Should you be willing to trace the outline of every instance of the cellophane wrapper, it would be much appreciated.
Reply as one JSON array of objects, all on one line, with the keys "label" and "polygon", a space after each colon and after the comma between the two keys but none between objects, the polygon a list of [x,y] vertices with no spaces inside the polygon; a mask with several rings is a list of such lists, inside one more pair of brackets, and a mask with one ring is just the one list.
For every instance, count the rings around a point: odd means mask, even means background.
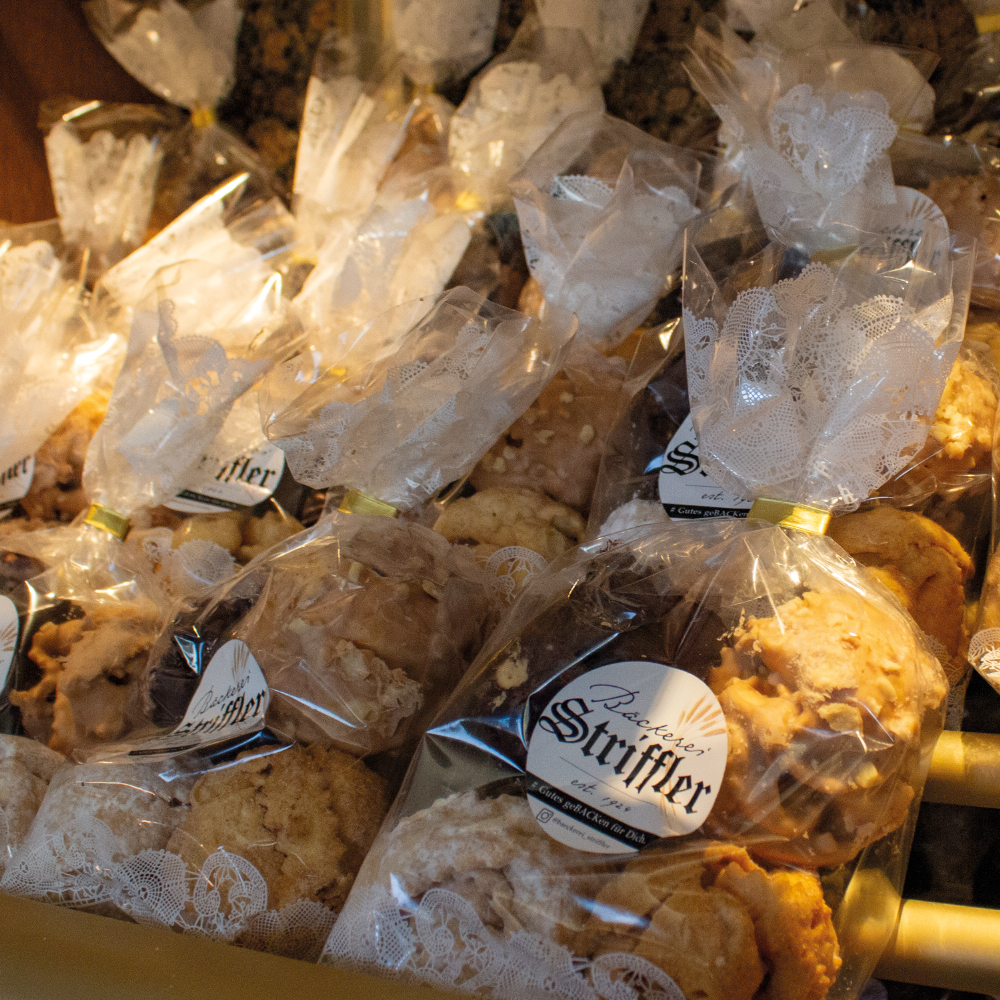
[{"label": "cellophane wrapper", "polygon": [[575,317],[555,310],[544,324],[495,304],[465,288],[455,288],[437,297],[407,303],[344,335],[314,345],[267,377],[260,402],[267,436],[282,447],[296,479],[310,486],[342,484],[405,510],[413,508],[471,469],[504,429],[525,409],[557,370],[563,350],[575,331]]},{"label": "cellophane wrapper", "polygon": [[63,238],[79,254],[89,250],[87,275],[91,283],[109,268],[145,242],[158,173],[163,158],[167,133],[178,125],[173,112],[152,106],[75,101],[61,101],[43,108],[46,155]]},{"label": "cellophane wrapper", "polygon": [[976,240],[976,265],[973,277],[972,303],[991,308],[1000,307],[1000,223],[995,210],[1000,203],[1000,148],[968,143],[958,138],[944,137],[927,137],[904,133],[894,143],[890,150],[895,176],[900,182],[923,190],[937,205],[945,217],[950,228]]},{"label": "cellophane wrapper", "polygon": [[303,745],[269,732],[218,744],[211,752],[181,753],[154,761],[120,760],[70,764],[38,744],[19,737],[0,737],[0,825],[2,887],[5,892],[286,956],[315,961],[390,801],[386,780],[357,759],[326,744]]},{"label": "cellophane wrapper", "polygon": [[306,92],[293,186],[295,213],[308,242],[317,249],[330,238],[330,230],[351,229],[372,205],[383,175],[405,140],[407,126],[416,105],[404,82],[400,68],[382,52],[372,54],[352,36],[345,38],[332,30],[323,37],[315,57]]},{"label": "cellophane wrapper", "polygon": [[[945,686],[939,667],[894,599],[825,539],[726,518],[689,524],[646,526],[584,547],[529,584],[424,737],[403,786],[325,948],[324,962],[486,996],[641,997],[760,997],[793,995],[857,997],[895,923],[911,821],[937,733]],[[629,717],[655,729],[654,757],[667,730],[694,751],[723,732],[720,786],[690,812],[659,794],[665,825],[638,850],[591,854],[551,834],[569,814],[540,799],[547,783],[527,763],[536,737],[557,727],[565,738],[555,753],[584,766],[563,798],[629,823],[640,796],[619,795],[612,768],[621,753],[635,760]],[[694,676],[716,694],[684,720],[682,703],[652,716],[632,672],[654,669]],[[612,693],[580,685],[590,672],[611,666],[619,673]],[[616,752],[595,782],[594,736]],[[582,700],[561,716],[551,708],[573,682]]]},{"label": "cellophane wrapper", "polygon": [[601,82],[607,82],[617,62],[629,62],[640,30],[649,8],[649,0],[629,0],[623,3],[618,0],[540,0],[536,5],[537,15],[544,28],[580,29],[589,44],[596,62]]},{"label": "cellophane wrapper", "polygon": [[581,111],[604,111],[604,102],[587,41],[577,29],[541,28],[535,16],[527,16],[505,52],[493,59],[473,80],[451,123],[449,146],[452,165],[463,174],[468,190],[475,192],[488,210],[506,200],[508,181],[568,116]]},{"label": "cellophane wrapper", "polygon": [[436,295],[445,289],[470,243],[477,207],[462,189],[462,176],[449,166],[447,154],[448,123],[454,109],[445,99],[430,95],[415,101],[405,129],[405,142],[383,176],[377,193],[360,220],[351,212],[339,212],[325,231],[316,264],[293,303],[296,312],[306,329],[318,328],[328,337],[367,323],[388,309],[414,299]]},{"label": "cellophane wrapper", "polygon": [[660,142],[618,118],[595,112],[572,115],[535,153],[509,184],[518,213],[528,266],[547,299],[578,314],[581,338],[607,351],[645,319],[664,290],[668,278],[680,263],[684,227],[696,214],[701,163],[692,152]]},{"label": "cellophane wrapper", "polygon": [[0,340],[3,360],[0,364],[0,388],[9,402],[6,419],[0,427],[0,461],[9,478],[17,465],[28,462],[69,413],[97,387],[109,387],[124,353],[124,338],[94,326],[88,317],[88,296],[80,275],[68,266],[56,223],[0,228]]},{"label": "cellophane wrapper", "polygon": [[485,62],[493,54],[493,44],[500,7],[500,0],[473,0],[456,6],[444,7],[428,0],[392,0],[391,9],[393,41],[402,58],[402,65],[410,78],[419,85],[439,85],[450,80],[460,79]]},{"label": "cellophane wrapper", "polygon": [[183,5],[174,0],[151,2],[144,0],[90,0],[82,6],[89,24],[111,55],[135,78],[166,101],[191,112],[191,121],[172,132],[166,145],[150,222],[153,232],[161,230],[186,209],[237,173],[247,173],[256,197],[265,199],[282,193],[276,180],[254,151],[227,128],[216,123],[214,110],[229,92],[235,79],[235,49],[243,12],[237,0],[217,0],[195,5]]},{"label": "cellophane wrapper", "polygon": [[771,233],[802,244],[810,253],[850,239],[852,231],[867,228],[873,215],[896,202],[891,163],[886,152],[923,91],[924,81],[920,74],[884,73],[893,50],[878,46],[846,45],[796,52],[753,51],[734,34],[724,28],[721,40],[700,30],[686,65],[695,87],[708,99],[723,121],[728,160],[739,165],[753,191],[761,221]]}]

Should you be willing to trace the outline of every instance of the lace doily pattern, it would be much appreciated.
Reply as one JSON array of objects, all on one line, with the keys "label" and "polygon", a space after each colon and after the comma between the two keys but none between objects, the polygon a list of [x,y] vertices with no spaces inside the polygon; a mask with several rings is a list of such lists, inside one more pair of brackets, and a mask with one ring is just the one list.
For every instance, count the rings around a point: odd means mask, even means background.
[{"label": "lace doily pattern", "polygon": [[726,312],[721,330],[715,318],[684,311],[689,389],[702,458],[711,477],[725,489],[741,495],[772,497],[851,508],[904,467],[923,445],[958,344],[939,340],[948,326],[952,309],[951,294],[917,313],[898,297],[881,294],[850,304],[844,286],[824,263],[811,263],[795,278],[742,291]]},{"label": "lace doily pattern", "polygon": [[82,908],[113,907],[143,925],[169,928],[220,941],[233,942],[256,949],[316,961],[333,925],[335,914],[315,901],[298,900],[277,911],[267,910],[268,888],[262,875],[247,859],[220,848],[210,855],[198,871],[192,868],[179,856],[165,850],[147,850],[128,855],[124,842],[102,821],[92,816],[76,825],[71,835],[61,832],[34,844],[31,839],[12,858],[0,880],[0,889],[6,893]]},{"label": "lace doily pattern", "polygon": [[398,902],[386,889],[377,886],[351,895],[325,946],[322,960],[355,970],[376,973],[390,971],[406,980],[484,997],[522,1000],[686,1000],[672,978],[643,958],[628,953],[608,953],[589,961],[534,933],[519,931],[504,940],[483,924],[471,902],[443,887],[428,890],[417,904],[408,898]]}]

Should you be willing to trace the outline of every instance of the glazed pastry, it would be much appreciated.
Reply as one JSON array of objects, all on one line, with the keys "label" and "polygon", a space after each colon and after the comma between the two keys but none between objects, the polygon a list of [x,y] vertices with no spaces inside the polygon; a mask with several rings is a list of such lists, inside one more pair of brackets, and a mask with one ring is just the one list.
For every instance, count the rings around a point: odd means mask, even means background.
[{"label": "glazed pastry", "polygon": [[933,521],[919,514],[886,506],[872,510],[844,515],[831,520],[828,535],[856,560],[866,566],[879,581],[894,593],[922,630],[943,647],[939,657],[951,683],[960,678],[965,669],[969,637],[964,623],[965,603],[965,585],[973,572],[973,562],[955,538]]},{"label": "glazed pastry", "polygon": [[83,468],[91,438],[104,419],[110,395],[104,392],[94,392],[83,400],[65,419],[35,454],[34,474],[30,488],[20,503],[29,519],[44,522],[69,522],[87,507],[88,501],[82,486]]},{"label": "glazed pastry", "polygon": [[57,624],[49,621],[41,626],[33,637],[29,658],[42,669],[42,677],[30,690],[10,692],[10,702],[19,709],[26,734],[65,755],[119,738],[141,721],[141,682],[149,650],[162,624],[159,610],[152,604],[137,602],[128,604],[104,604],[91,607],[84,616]]}]

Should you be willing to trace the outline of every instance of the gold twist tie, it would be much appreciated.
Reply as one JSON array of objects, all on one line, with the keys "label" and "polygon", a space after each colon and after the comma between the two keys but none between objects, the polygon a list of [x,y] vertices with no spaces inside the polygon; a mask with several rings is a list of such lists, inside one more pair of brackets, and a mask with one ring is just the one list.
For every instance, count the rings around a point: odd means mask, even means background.
[{"label": "gold twist tie", "polygon": [[338,508],[338,512],[364,514],[374,516],[398,517],[400,512],[392,505],[352,488],[348,490]]},{"label": "gold twist tie", "polygon": [[786,501],[763,498],[757,498],[748,512],[748,518],[755,518],[767,521],[778,526],[815,534],[825,534],[831,519],[831,513],[827,510],[804,505],[799,505]]},{"label": "gold twist tie", "polygon": [[214,108],[208,108],[195,104],[190,111],[191,121],[195,128],[200,129],[206,128],[215,124],[217,120]]},{"label": "gold twist tie", "polygon": [[124,540],[129,530],[130,523],[129,518],[114,510],[99,504],[95,503],[90,506],[84,523],[108,532],[123,540]]}]

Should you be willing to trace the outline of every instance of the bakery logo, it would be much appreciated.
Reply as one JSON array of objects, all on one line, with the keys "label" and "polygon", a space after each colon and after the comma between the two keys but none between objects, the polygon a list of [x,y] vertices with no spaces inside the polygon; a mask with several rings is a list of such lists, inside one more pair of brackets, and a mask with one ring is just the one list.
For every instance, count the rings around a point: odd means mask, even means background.
[{"label": "bakery logo", "polygon": [[727,755],[727,728],[719,703],[710,689],[694,675],[667,665],[645,661],[627,661],[596,668],[566,685],[551,701],[539,719],[529,740],[527,767],[527,798],[537,820],[554,839],[583,851],[617,854],[644,847],[655,839],[692,833],[702,825],[712,808],[724,774]]},{"label": "bakery logo", "polygon": [[21,458],[3,468],[0,472],[0,519],[27,494],[32,482],[35,463],[34,455],[29,455]]},{"label": "bakery logo", "polygon": [[216,651],[205,670],[194,696],[182,721],[173,732],[173,736],[207,738],[211,740],[255,731],[263,725],[265,713],[269,703],[269,689],[259,666],[248,648],[242,641],[233,639],[227,642]]},{"label": "bakery logo", "polygon": [[0,693],[5,689],[17,645],[19,630],[17,608],[11,600],[4,596],[0,596]]},{"label": "bakery logo", "polygon": [[250,508],[267,499],[273,494],[281,479],[285,463],[283,450],[274,445],[266,444],[260,448],[246,453],[222,456],[210,452],[204,456],[192,474],[187,488],[183,489],[166,506],[176,511],[187,513],[212,513],[220,509],[237,510]]},{"label": "bakery logo", "polygon": [[753,502],[731,494],[715,484],[701,466],[697,437],[689,414],[670,441],[664,454],[650,467],[649,472],[659,468],[658,488],[660,500],[669,516],[675,519],[694,519],[726,516],[745,517]]}]

